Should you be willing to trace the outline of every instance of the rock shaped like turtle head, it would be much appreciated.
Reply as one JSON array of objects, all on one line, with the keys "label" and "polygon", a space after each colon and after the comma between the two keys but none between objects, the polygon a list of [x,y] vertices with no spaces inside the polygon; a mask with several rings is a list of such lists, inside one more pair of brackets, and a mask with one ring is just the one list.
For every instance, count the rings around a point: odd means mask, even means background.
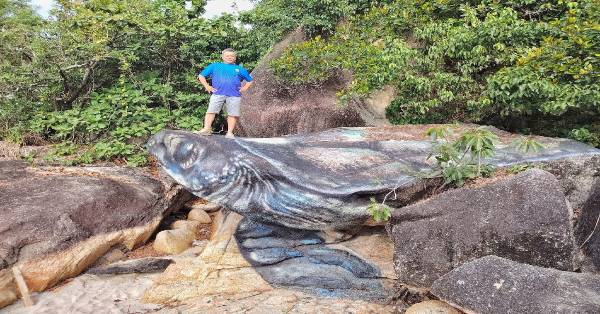
[{"label": "rock shaped like turtle head", "polygon": [[240,178],[240,164],[238,155],[243,153],[243,149],[233,140],[226,139],[220,136],[214,136],[210,138],[183,131],[167,131],[163,130],[149,139],[146,145],[149,152],[155,156],[167,172],[178,182],[193,193],[203,198],[216,193]]}]

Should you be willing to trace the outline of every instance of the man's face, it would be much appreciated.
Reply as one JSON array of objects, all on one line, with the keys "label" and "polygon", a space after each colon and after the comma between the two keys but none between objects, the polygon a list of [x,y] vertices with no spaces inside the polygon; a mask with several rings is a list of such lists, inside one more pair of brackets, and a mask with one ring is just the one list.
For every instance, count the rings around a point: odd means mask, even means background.
[{"label": "man's face", "polygon": [[236,60],[236,54],[233,52],[226,52],[222,54],[222,58],[225,63],[230,64],[234,64]]}]

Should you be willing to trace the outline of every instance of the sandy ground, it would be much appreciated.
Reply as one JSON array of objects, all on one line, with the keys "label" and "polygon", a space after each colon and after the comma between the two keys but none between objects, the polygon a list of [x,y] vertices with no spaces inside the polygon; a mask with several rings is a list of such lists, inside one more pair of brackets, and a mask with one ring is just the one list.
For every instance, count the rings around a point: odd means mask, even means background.
[{"label": "sandy ground", "polygon": [[345,313],[351,314],[376,313],[403,313],[407,307],[378,304],[357,300],[334,299],[317,297],[300,292],[283,289],[279,289],[263,293],[257,292],[238,295],[219,295],[207,296],[190,300],[184,304],[180,304],[174,307],[152,304],[142,304],[140,300],[145,290],[159,274],[136,274],[99,276],[84,274],[50,291],[32,295],[35,305],[31,307],[25,307],[21,301],[0,310],[0,313],[31,314],[82,314],[129,313],[133,314],[156,313],[162,314],[223,313],[271,314],[282,313],[296,314],[313,313],[334,314]]},{"label": "sandy ground", "polygon": [[150,287],[154,278],[160,274],[100,275],[102,276],[84,274],[52,290],[31,295],[35,305],[31,307],[25,307],[20,300],[12,305],[0,310],[0,313],[28,314],[33,313],[54,313],[59,314],[72,313],[175,313],[179,311],[172,309],[167,309],[159,305],[141,303],[140,300],[145,290]]}]

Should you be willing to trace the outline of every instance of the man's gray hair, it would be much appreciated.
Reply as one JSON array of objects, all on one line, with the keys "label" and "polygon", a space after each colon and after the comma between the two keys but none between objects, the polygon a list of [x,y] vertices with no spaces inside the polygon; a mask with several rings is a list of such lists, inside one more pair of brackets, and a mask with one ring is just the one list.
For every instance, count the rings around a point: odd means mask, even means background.
[{"label": "man's gray hair", "polygon": [[234,49],[230,48],[227,48],[223,50],[222,53],[223,54],[228,53],[226,52],[230,52],[233,53],[237,55],[236,51]]}]

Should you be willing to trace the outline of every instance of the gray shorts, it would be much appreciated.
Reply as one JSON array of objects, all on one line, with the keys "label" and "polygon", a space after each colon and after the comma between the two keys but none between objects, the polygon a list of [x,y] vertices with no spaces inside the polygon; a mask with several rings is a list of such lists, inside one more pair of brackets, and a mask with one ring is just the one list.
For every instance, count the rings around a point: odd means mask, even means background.
[{"label": "gray shorts", "polygon": [[226,105],[226,109],[228,116],[234,116],[239,117],[240,115],[241,97],[230,96],[220,95],[213,94],[210,98],[209,104],[208,108],[207,113],[213,113],[218,114],[221,110],[225,102]]}]

